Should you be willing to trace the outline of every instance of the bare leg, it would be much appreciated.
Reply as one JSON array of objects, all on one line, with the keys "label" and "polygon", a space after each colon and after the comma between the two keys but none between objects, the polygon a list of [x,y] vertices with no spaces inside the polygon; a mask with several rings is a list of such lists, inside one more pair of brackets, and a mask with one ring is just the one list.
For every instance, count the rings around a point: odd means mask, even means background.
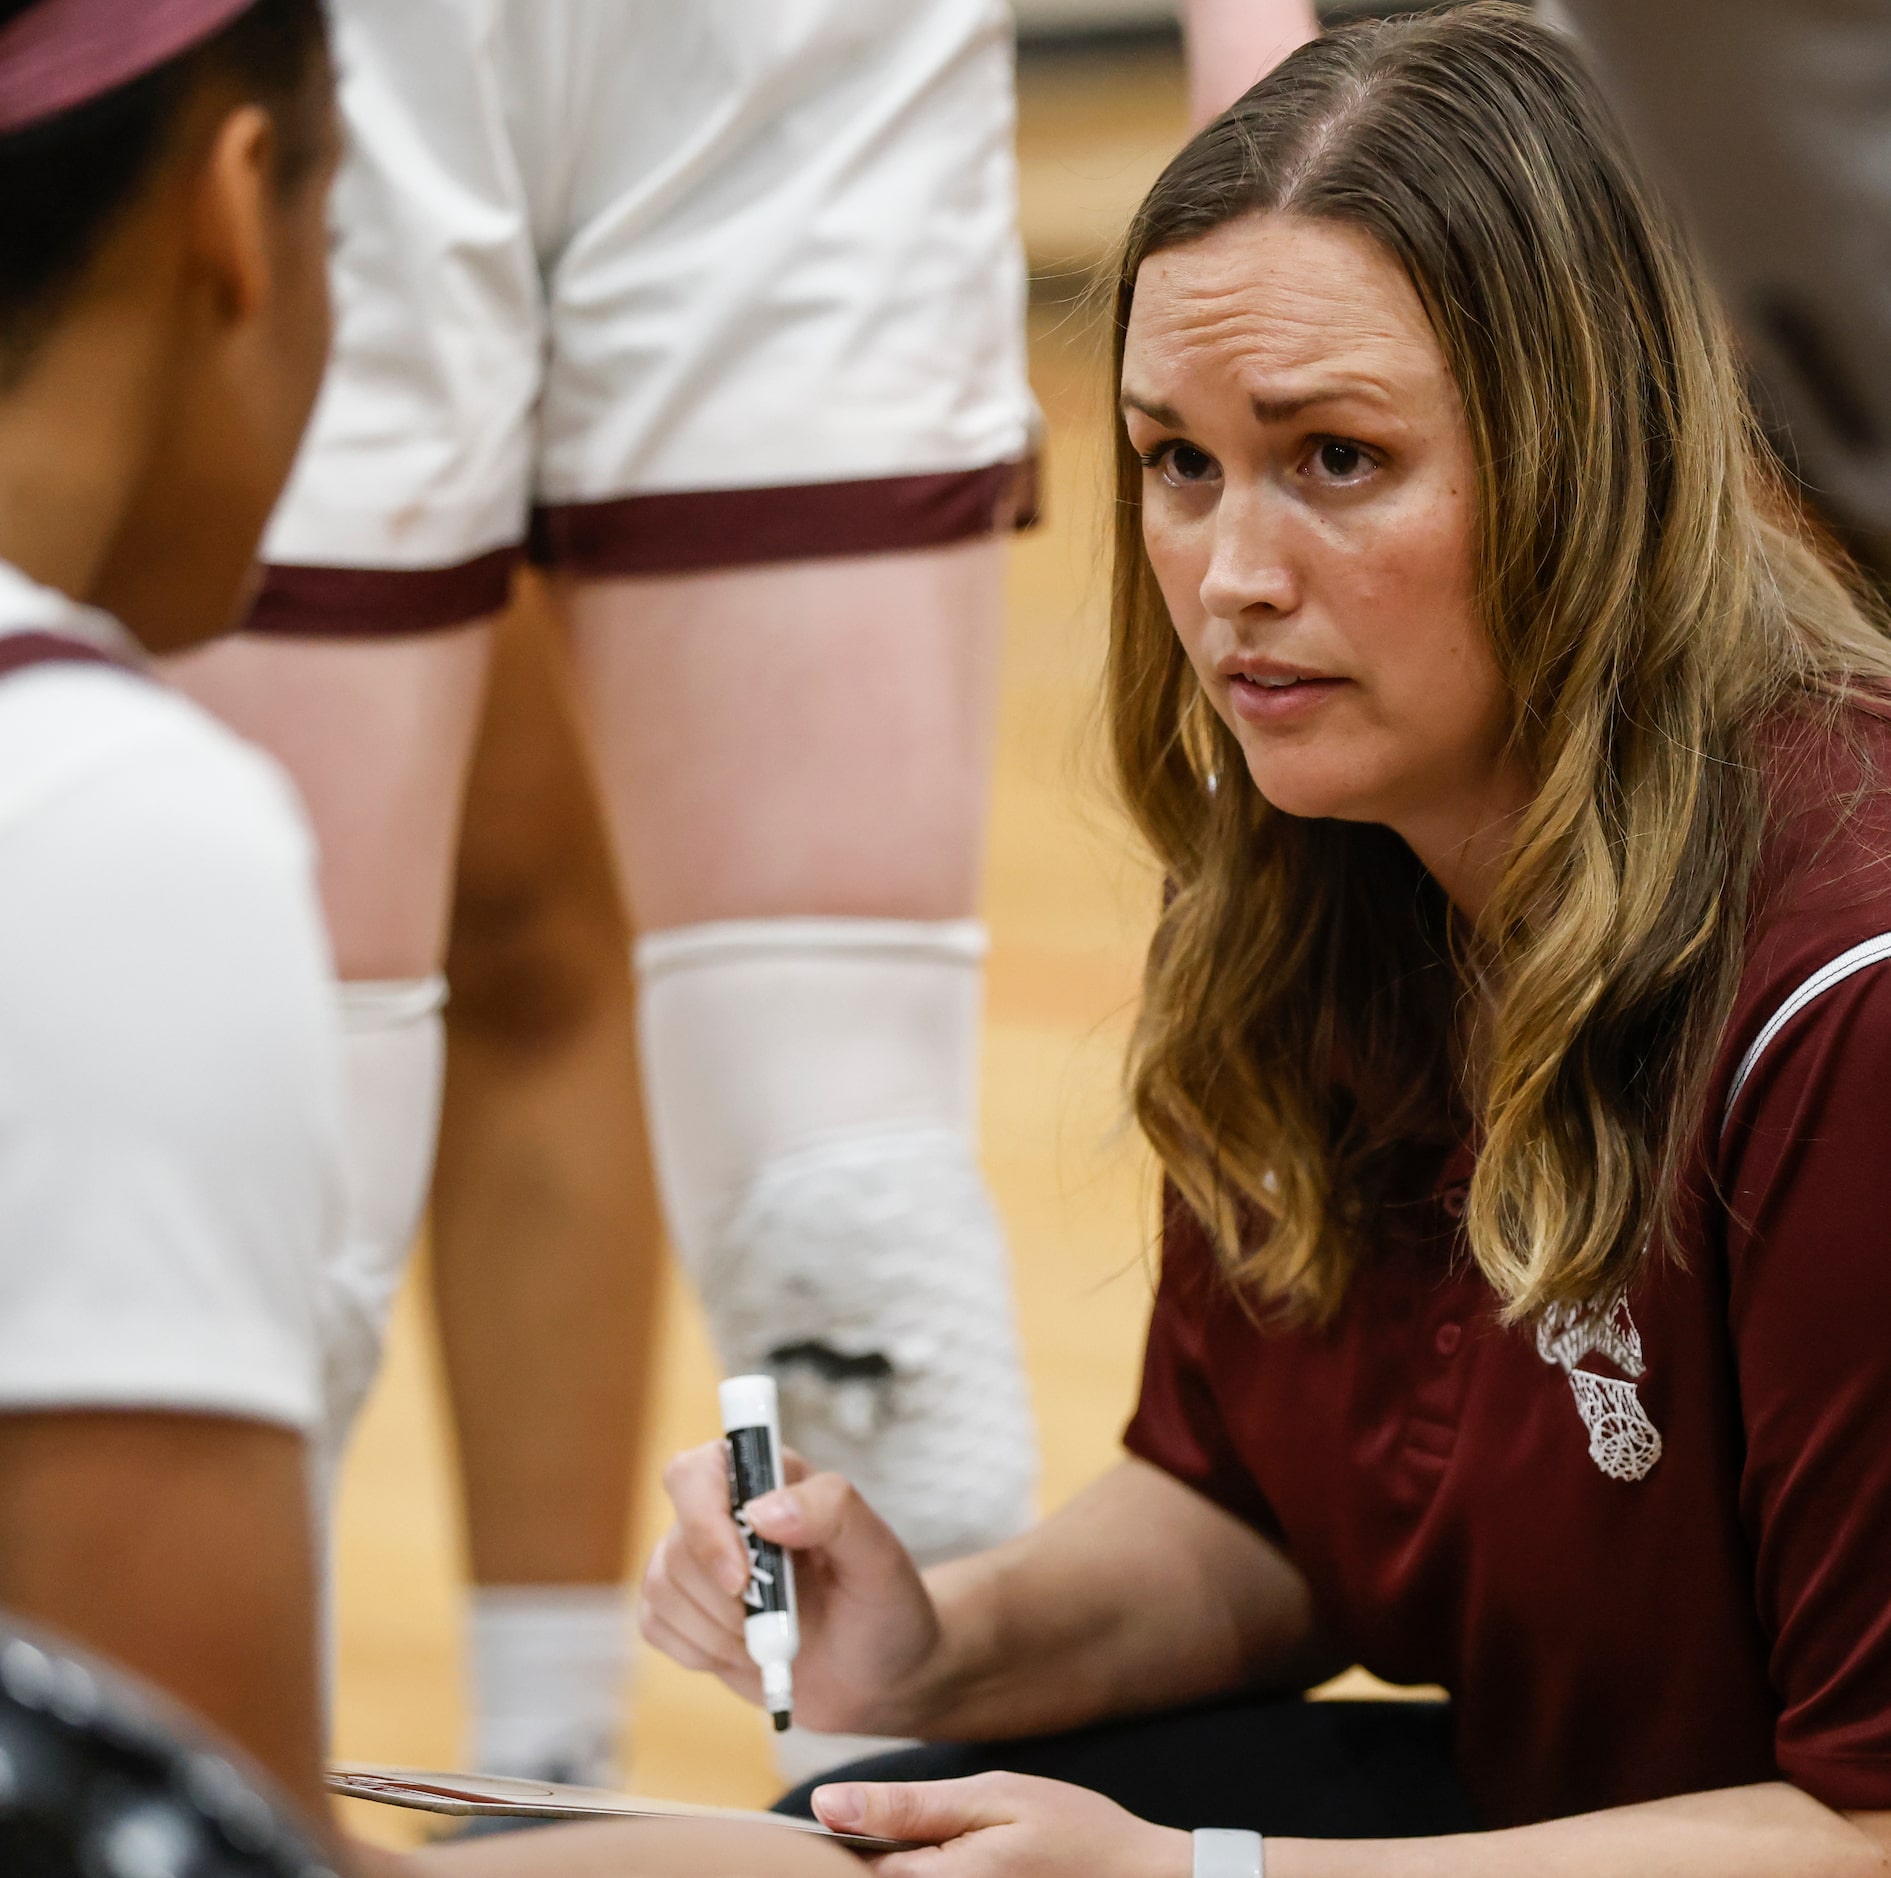
[{"label": "bare leg", "polygon": [[319,1475],[331,1485],[352,1425],[378,1369],[381,1339],[424,1203],[437,1128],[442,1046],[439,1009],[448,888],[464,781],[486,671],[489,632],[472,626],[448,632],[380,640],[237,638],[174,662],[173,681],[241,733],[277,756],[302,791],[320,848],[322,891],[341,976],[346,1230],[333,1250],[324,1288],[325,1414],[317,1445]]},{"label": "bare leg", "polygon": [[565,694],[565,652],[535,605],[507,620],[498,635],[492,691],[469,787],[449,953],[448,1074],[433,1204],[433,1286],[461,1450],[474,1576],[481,1584],[618,1583],[627,1571],[632,1467],[639,1450],[660,1259],[659,1230],[643,1138],[626,927]]},{"label": "bare leg", "polygon": [[606,1779],[622,1727],[630,1617],[627,1577],[631,1492],[650,1375],[661,1249],[637,1081],[628,933],[567,699],[567,658],[542,606],[527,601],[499,629],[490,702],[470,782],[449,953],[448,1073],[433,1205],[433,1293],[458,1435],[475,1587],[475,1758],[492,1770]]},{"label": "bare leg", "polygon": [[848,1472],[923,1558],[948,1557],[1004,1539],[1030,1518],[1036,1456],[1014,1330],[1003,1236],[979,1171],[976,1140],[983,936],[974,919],[984,835],[1001,611],[1002,546],[986,539],[940,550],[570,587],[565,597],[617,855],[639,922],[641,1046],[652,1137],[670,1234],[701,1291],[724,1365],[778,1375],[788,1438],[818,1465]]},{"label": "bare leg", "polygon": [[716,920],[809,914],[941,921],[971,914],[978,895],[989,788],[1001,620],[1003,547],[988,540],[943,549],[663,578],[573,583],[566,590],[582,698],[596,737],[596,765],[636,926],[650,931]]},{"label": "bare leg", "polygon": [[371,640],[234,637],[173,661],[167,675],[179,688],[283,763],[303,796],[320,846],[322,892],[342,980],[411,980],[440,969],[464,786],[484,688],[491,632],[482,624],[445,632]]}]

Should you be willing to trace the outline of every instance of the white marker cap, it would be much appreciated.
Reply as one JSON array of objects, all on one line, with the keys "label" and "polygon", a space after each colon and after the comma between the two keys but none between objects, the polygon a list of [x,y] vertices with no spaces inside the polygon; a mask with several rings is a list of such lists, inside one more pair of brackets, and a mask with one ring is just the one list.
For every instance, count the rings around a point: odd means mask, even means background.
[{"label": "white marker cap", "polygon": [[751,1427],[779,1428],[779,1394],[774,1376],[763,1373],[734,1377],[719,1384],[719,1402],[724,1432]]}]

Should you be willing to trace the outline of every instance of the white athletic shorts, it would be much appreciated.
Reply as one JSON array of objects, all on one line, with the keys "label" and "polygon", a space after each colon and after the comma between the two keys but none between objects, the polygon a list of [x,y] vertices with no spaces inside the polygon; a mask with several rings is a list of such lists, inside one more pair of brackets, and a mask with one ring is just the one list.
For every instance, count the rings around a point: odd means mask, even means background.
[{"label": "white athletic shorts", "polygon": [[1036,416],[1024,370],[1024,267],[1016,229],[1013,45],[1005,0],[333,0],[348,154],[336,193],[337,348],[311,433],[265,547],[270,575],[252,623],[263,630],[335,633],[427,630],[477,618],[500,607],[521,554],[591,576],[655,574],[936,545],[1029,519]]}]

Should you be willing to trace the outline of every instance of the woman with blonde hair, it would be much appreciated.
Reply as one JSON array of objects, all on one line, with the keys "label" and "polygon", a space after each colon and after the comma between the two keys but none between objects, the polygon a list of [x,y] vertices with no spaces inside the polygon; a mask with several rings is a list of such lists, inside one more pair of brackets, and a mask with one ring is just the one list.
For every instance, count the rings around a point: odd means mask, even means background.
[{"label": "woman with blonde hair", "polygon": [[[1891,1273],[1881,1233],[1891,1039],[1891,643],[1781,494],[1699,266],[1643,184],[1571,47],[1508,5],[1336,32],[1296,53],[1177,156],[1135,218],[1117,280],[1118,528],[1110,697],[1116,759],[1132,808],[1169,875],[1133,1058],[1135,1106],[1168,1174],[1163,1273],[1126,1461],[1029,1536],[922,1578],[846,1482],[805,1477],[751,1518],[805,1559],[798,1708],[815,1726],[915,1734],[940,1744],[863,1768],[813,1796],[821,1817],[942,1846],[886,1860],[885,1874],[1255,1874],[1302,1875],[1882,1873],[1891,1853]],[[680,1523],[653,1561],[647,1629],[670,1652],[754,1694],[740,1639],[741,1558],[712,1449],[672,1467]],[[1450,1704],[1340,1710],[1294,1697],[1355,1661],[1397,1682],[1443,1684]]]}]

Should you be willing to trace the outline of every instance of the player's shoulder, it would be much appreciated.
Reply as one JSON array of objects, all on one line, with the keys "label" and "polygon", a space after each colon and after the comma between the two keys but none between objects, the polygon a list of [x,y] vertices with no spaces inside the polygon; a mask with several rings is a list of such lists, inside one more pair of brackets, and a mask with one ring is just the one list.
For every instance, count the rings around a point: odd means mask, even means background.
[{"label": "player's shoulder", "polygon": [[114,817],[139,827],[144,839],[178,851],[230,845],[261,846],[306,865],[309,843],[304,818],[292,787],[275,763],[147,671],[107,662],[51,659],[0,675],[0,868],[11,843],[61,827],[69,838],[109,836]]},{"label": "player's shoulder", "polygon": [[282,773],[200,709],[139,670],[95,662],[48,662],[0,675],[0,1108],[32,1117],[41,1137],[84,1141],[106,1117],[117,1139],[151,1138],[179,1165],[223,1150],[190,1134],[207,1115],[219,1141],[302,1131],[310,1102],[332,1077],[333,981],[307,829]]},{"label": "player's shoulder", "polygon": [[[316,1010],[329,993],[330,965],[316,888],[314,843],[294,791],[275,763],[145,671],[95,660],[40,663],[0,675],[0,968],[7,1021],[88,1023],[66,994],[91,1000],[101,1022],[147,1038],[155,1034],[157,1005],[220,1036],[235,1023],[260,1036]],[[120,1049],[104,1038],[93,1052],[103,1064]]]}]

